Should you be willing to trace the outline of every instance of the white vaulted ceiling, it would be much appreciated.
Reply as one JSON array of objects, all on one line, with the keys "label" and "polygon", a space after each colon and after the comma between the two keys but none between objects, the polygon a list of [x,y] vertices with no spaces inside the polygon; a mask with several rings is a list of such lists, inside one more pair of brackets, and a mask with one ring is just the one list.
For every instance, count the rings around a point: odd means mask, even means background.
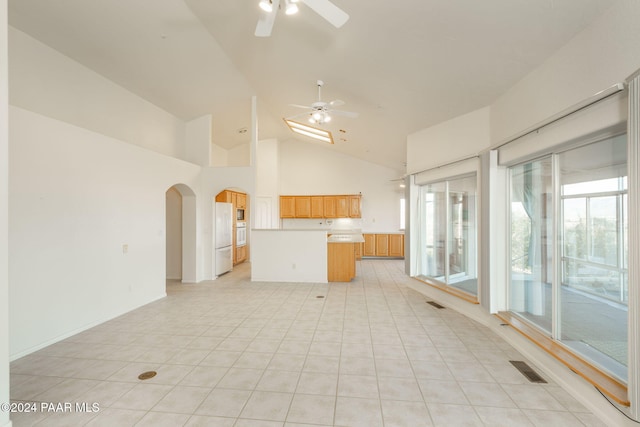
[{"label": "white vaulted ceiling", "polygon": [[[347,103],[339,109],[359,112],[358,119],[334,118],[329,128],[337,141],[331,149],[404,172],[406,135],[487,105],[516,83],[606,10],[616,0],[427,0],[381,1],[332,0],[351,16],[349,21],[338,30],[302,4],[297,15],[278,14],[271,38],[258,38],[253,35],[259,12],[257,0],[9,0],[9,24],[19,29],[186,121],[207,114],[214,114],[214,143],[227,148],[246,142],[247,135],[239,136],[237,130],[249,126],[249,97],[256,95],[259,101],[259,138],[296,139],[281,119],[302,112],[288,104],[309,104],[317,98],[316,80],[324,80],[323,100],[341,99]],[[301,138],[300,142],[319,144]]]}]

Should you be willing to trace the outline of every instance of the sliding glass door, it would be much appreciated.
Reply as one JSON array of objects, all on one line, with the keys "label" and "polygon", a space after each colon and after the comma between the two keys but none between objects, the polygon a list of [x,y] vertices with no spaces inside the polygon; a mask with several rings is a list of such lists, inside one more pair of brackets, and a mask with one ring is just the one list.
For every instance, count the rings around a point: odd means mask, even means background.
[{"label": "sliding glass door", "polygon": [[520,314],[536,325],[550,334],[552,306],[551,295],[553,239],[552,204],[552,165],[551,156],[543,159],[516,166],[511,169],[511,265],[510,304],[511,310]]},{"label": "sliding glass door", "polygon": [[476,200],[476,174],[422,186],[421,195],[422,202],[421,223],[423,227],[422,234],[420,276],[457,288],[473,295],[477,295],[477,272],[476,261],[477,257]]},{"label": "sliding glass door", "polygon": [[558,156],[560,170],[561,230],[561,280],[559,336],[562,342],[589,358],[604,361],[611,372],[626,379],[627,353],[627,313],[628,293],[627,270],[627,202],[626,138],[618,137],[563,153]]},{"label": "sliding glass door", "polygon": [[515,166],[510,168],[510,235],[511,269],[509,295],[510,310],[591,361],[626,382],[627,350],[627,304],[628,292],[627,269],[627,198],[626,137],[622,135]]}]

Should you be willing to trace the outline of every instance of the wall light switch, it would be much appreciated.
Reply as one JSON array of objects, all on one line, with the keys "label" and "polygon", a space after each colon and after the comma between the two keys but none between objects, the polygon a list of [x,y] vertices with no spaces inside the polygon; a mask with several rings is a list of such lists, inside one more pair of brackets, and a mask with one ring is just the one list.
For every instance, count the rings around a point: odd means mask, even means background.
[{"label": "wall light switch", "polygon": [[123,254],[127,254],[128,252],[128,244],[123,244],[122,246],[122,250]]}]

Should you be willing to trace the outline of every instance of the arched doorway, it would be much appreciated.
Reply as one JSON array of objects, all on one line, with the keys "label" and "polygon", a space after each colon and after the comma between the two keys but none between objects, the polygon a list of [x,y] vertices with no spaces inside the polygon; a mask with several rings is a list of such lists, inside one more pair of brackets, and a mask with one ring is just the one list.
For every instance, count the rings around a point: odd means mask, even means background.
[{"label": "arched doorway", "polygon": [[166,279],[171,280],[179,280],[183,283],[196,283],[196,196],[192,189],[184,184],[176,184],[168,189],[166,193]]}]

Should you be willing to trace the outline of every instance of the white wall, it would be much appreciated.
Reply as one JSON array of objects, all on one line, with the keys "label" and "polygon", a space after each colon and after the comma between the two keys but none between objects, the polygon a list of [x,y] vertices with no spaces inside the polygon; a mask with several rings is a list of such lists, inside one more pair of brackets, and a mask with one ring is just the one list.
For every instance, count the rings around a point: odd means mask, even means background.
[{"label": "white wall", "polygon": [[407,173],[411,174],[431,169],[435,167],[476,155],[490,146],[490,107],[483,108],[411,134],[407,138]]},{"label": "white wall", "polygon": [[16,29],[10,27],[9,32],[10,49],[9,68],[11,85],[10,96],[10,104],[16,106],[83,127],[102,134],[170,156],[185,159],[185,125],[183,121],[124,89],[116,84]]},{"label": "white wall", "polygon": [[[199,193],[201,167],[172,158],[13,106],[10,110],[10,209],[9,213],[10,277],[10,355],[15,358],[60,339],[147,303],[165,295],[165,206],[167,189],[177,183],[183,183]],[[124,244],[128,245],[128,253],[123,253]]]},{"label": "white wall", "polygon": [[279,176],[278,172],[279,166],[279,144],[276,139],[258,140],[257,147],[256,178],[256,201],[253,207],[254,221],[256,228],[279,228]]},{"label": "white wall", "polygon": [[543,64],[515,85],[495,102],[491,106],[491,135],[492,143],[498,143],[589,97],[594,94],[624,80],[640,67],[640,50],[637,45],[640,38],[640,3],[636,0],[619,0],[601,17],[561,48]]},{"label": "white wall", "polygon": [[211,159],[211,151],[212,145],[211,140],[212,124],[213,120],[211,115],[205,115],[190,121],[186,123],[185,144],[185,160],[203,166],[209,166]]},{"label": "white wall", "polygon": [[399,200],[404,195],[398,191],[397,172],[392,169],[380,166],[320,147],[312,143],[291,140],[279,143],[279,169],[280,195],[333,194],[355,194],[362,193],[362,230],[370,232],[389,232],[398,231],[400,224]]},{"label": "white wall", "polygon": [[233,148],[227,151],[227,166],[232,167],[242,167],[250,165],[250,144],[244,144]]},{"label": "white wall", "polygon": [[226,167],[228,164],[228,151],[225,149],[217,145],[212,143],[211,148],[211,158],[210,165],[214,167]]},{"label": "white wall", "polygon": [[[0,0],[0,403],[9,401],[9,318],[8,311],[9,307],[8,274],[8,180],[9,176],[8,159],[8,76],[7,61],[8,57],[7,26],[7,0]],[[0,426],[10,426],[9,412],[0,410]]]}]

